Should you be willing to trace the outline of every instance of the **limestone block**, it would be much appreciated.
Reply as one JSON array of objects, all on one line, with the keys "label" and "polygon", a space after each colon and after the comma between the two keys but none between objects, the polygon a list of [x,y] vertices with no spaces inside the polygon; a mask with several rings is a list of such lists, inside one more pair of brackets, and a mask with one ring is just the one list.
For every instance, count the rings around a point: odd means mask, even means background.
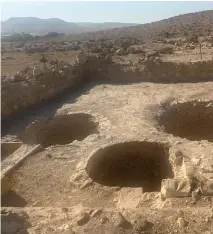
[{"label": "limestone block", "polygon": [[117,207],[121,209],[128,209],[137,208],[139,205],[142,199],[143,189],[141,188],[123,188],[120,190],[119,199],[118,197]]},{"label": "limestone block", "polygon": [[177,197],[184,197],[189,196],[191,186],[190,185],[190,181],[188,179],[184,179],[180,181],[173,179],[163,179],[161,183],[161,194],[162,198]]}]

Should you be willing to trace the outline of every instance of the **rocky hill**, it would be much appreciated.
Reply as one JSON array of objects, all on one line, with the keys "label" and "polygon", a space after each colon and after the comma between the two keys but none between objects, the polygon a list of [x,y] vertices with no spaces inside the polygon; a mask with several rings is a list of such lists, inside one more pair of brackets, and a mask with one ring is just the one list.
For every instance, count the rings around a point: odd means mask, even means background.
[{"label": "rocky hill", "polygon": [[203,11],[194,13],[190,13],[173,17],[155,22],[134,26],[123,28],[118,29],[118,28],[110,30],[104,30],[93,33],[86,33],[79,35],[75,35],[75,39],[106,39],[111,39],[127,37],[140,38],[145,41],[154,40],[177,37],[196,35],[201,36],[206,36],[213,35],[213,9],[208,11]]},{"label": "rocky hill", "polygon": [[66,33],[64,34],[78,33],[89,32],[93,31],[110,29],[115,28],[126,27],[131,26],[137,24],[125,23],[110,22],[108,23],[77,23],[67,22],[63,20],[55,18],[49,19],[43,19],[32,17],[13,17],[3,22],[2,21],[1,26],[2,34],[6,34],[15,32],[18,33],[24,32],[25,33],[33,33],[41,35],[46,34],[49,32]]}]

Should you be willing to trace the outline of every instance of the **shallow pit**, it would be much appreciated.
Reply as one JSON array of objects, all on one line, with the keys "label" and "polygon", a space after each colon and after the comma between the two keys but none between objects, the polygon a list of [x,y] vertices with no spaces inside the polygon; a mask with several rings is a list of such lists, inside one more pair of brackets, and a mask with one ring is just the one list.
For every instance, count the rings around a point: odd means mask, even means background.
[{"label": "shallow pit", "polygon": [[52,119],[47,119],[40,121],[38,121],[27,127],[24,133],[20,137],[24,143],[33,144],[40,144],[45,147],[53,145],[63,145],[68,144],[76,140],[80,141],[92,134],[98,133],[98,123],[94,121],[94,117],[91,115],[83,113],[76,113],[74,114],[65,115],[61,116],[57,116]]},{"label": "shallow pit", "polygon": [[166,132],[174,135],[180,137],[193,141],[207,140],[213,142],[213,101],[193,101],[189,102],[179,103],[167,105],[163,110],[162,114],[159,116],[158,120],[159,124],[163,127]]},{"label": "shallow pit", "polygon": [[156,142],[145,142],[147,141],[140,142],[134,141],[132,142],[128,142],[120,143],[102,148],[97,151],[91,156],[86,167],[86,171],[93,181],[103,185],[109,186],[132,187],[143,187],[144,192],[160,191],[161,185],[161,180],[165,178],[174,178],[172,168],[169,162],[169,150],[167,146]]}]

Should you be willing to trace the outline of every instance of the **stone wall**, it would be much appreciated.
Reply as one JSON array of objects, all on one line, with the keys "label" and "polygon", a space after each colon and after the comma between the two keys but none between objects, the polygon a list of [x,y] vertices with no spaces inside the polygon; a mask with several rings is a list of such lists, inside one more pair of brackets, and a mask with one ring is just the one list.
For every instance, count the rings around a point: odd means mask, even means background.
[{"label": "stone wall", "polygon": [[67,89],[76,87],[82,82],[84,82],[91,77],[95,77],[95,73],[100,66],[100,59],[94,56],[87,61],[78,60],[75,64],[59,63],[53,65],[45,68],[37,68],[39,67],[25,69],[25,71],[18,72],[14,76],[8,77],[2,77],[2,119],[6,119],[15,113],[19,112],[33,105],[52,98],[61,93]]},{"label": "stone wall", "polygon": [[114,64],[108,67],[108,80],[114,82],[112,81],[123,82],[133,82],[140,81],[157,82],[161,83],[162,82],[196,82],[213,81],[213,60],[206,61],[202,61],[186,63],[182,63],[164,62],[159,59],[148,59],[144,61],[131,64]]},{"label": "stone wall", "polygon": [[135,63],[124,64],[120,63],[113,63],[108,55],[106,57],[102,56],[90,56],[89,58],[81,52],[76,59],[75,64],[61,63],[56,63],[52,62],[50,66],[42,69],[37,67],[24,69],[26,71],[19,72],[11,77],[2,77],[2,120],[33,105],[52,98],[58,94],[63,93],[66,89],[76,87],[83,82],[98,79],[102,82],[135,82],[139,81],[158,82],[194,82],[213,81],[213,60],[184,63],[163,62],[158,58],[152,58],[141,61],[139,60]]}]

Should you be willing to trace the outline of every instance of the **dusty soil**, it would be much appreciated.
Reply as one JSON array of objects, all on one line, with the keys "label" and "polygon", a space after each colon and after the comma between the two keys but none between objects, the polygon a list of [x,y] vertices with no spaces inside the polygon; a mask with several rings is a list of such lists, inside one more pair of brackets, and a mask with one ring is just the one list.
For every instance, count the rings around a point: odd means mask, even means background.
[{"label": "dusty soil", "polygon": [[[25,52],[6,52],[2,54],[1,59],[2,62],[1,73],[2,76],[9,74],[10,75],[15,73],[24,69],[28,66],[41,65],[40,61],[38,60],[42,57],[41,53],[37,53],[29,54]],[[67,62],[74,61],[74,59],[77,53],[76,51],[72,51],[64,52],[54,51],[56,52],[46,52],[44,53],[45,55],[48,59],[48,61],[54,60],[59,58],[64,61]]]},{"label": "dusty soil", "polygon": [[[68,229],[72,229],[76,233],[211,233],[213,224],[212,213],[212,197],[204,196],[194,203],[191,197],[181,198],[169,198],[164,201],[160,199],[160,191],[144,193],[142,201],[137,208],[123,211],[122,214],[127,220],[131,220],[125,212],[130,212],[131,218],[136,211],[153,224],[140,231],[135,227],[124,228],[116,203],[119,199],[121,187],[104,186],[94,182],[75,179],[76,167],[89,157],[93,151],[107,144],[128,141],[140,141],[144,139],[160,142],[170,142],[173,147],[178,143],[187,148],[189,141],[158,130],[155,118],[156,106],[171,98],[188,100],[193,97],[199,98],[205,95],[205,100],[213,89],[213,82],[206,83],[186,84],[162,84],[144,83],[128,85],[97,85],[77,98],[74,103],[69,97],[57,110],[56,114],[61,115],[78,112],[90,113],[99,124],[98,129],[100,133],[90,135],[82,141],[78,141],[65,145],[54,145],[46,148],[41,152],[26,159],[22,165],[13,172],[11,178],[13,182],[12,191],[2,198],[2,204],[8,212],[13,206],[18,208],[13,210],[18,216],[20,212],[26,212],[29,217],[27,219],[29,223],[27,233],[48,233],[73,233]],[[82,209],[90,215],[83,225],[79,225],[79,213]],[[91,217],[92,209],[101,209],[101,213]],[[200,142],[194,141],[193,146],[195,150],[200,148]],[[182,228],[178,220],[181,216],[186,221]],[[17,132],[24,131],[23,126],[19,129],[15,126]],[[16,135],[11,126],[11,132]],[[207,143],[208,147],[213,144]],[[4,137],[8,139],[13,136]],[[22,224],[20,230],[24,228]],[[35,114],[34,118],[38,119]]]},{"label": "dusty soil", "polygon": [[[75,59],[76,55],[79,51],[75,51],[69,50],[61,52],[59,51],[55,51],[53,48],[52,51],[42,53],[28,53],[23,51],[19,52],[13,51],[7,51],[1,54],[1,59],[2,63],[1,72],[2,77],[6,75],[11,75],[26,68],[27,66],[42,65],[39,61],[43,54],[44,54],[48,61],[59,59],[69,63],[73,63]],[[173,53],[169,54],[163,54],[161,57],[162,61],[182,62],[197,61],[201,60],[199,45],[197,45],[194,50],[182,48],[179,50],[174,49]],[[147,43],[140,45],[133,46],[134,48],[141,49],[146,52],[147,52],[162,48],[166,44],[160,43]],[[139,54],[130,54],[132,53],[124,55],[117,55],[113,57],[114,61],[123,62],[127,62],[131,61],[134,62],[142,56]],[[211,47],[202,47],[202,58],[205,62],[205,60],[211,60],[212,56],[213,48]],[[84,47],[85,49],[85,46],[82,42],[81,48]]]}]

